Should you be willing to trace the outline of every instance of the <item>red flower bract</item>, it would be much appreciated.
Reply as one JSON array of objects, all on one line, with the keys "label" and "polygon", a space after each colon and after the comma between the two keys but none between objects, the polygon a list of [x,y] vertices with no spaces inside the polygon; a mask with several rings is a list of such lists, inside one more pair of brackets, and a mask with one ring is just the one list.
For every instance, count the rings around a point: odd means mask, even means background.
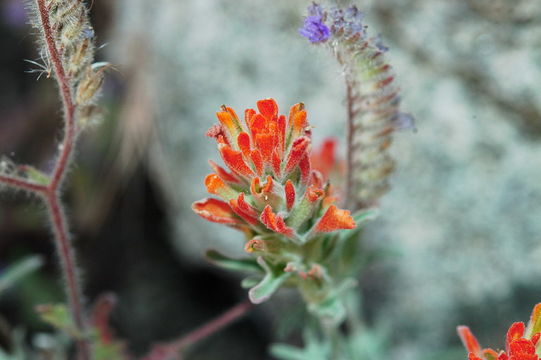
[{"label": "red flower bract", "polygon": [[456,329],[465,347],[469,353],[468,360],[540,360],[541,358],[535,350],[541,336],[541,302],[535,306],[527,328],[523,322],[516,322],[511,325],[507,333],[506,338],[505,350],[501,350],[499,353],[490,348],[482,349],[475,337],[467,326],[460,326]]},{"label": "red flower bract", "polygon": [[192,207],[197,214],[209,221],[221,223],[246,231],[252,237],[258,235],[275,234],[289,238],[297,238],[304,235],[330,232],[342,229],[352,229],[356,224],[348,211],[339,209],[334,205],[328,184],[323,183],[332,164],[333,159],[329,157],[324,164],[324,176],[310,165],[311,134],[304,105],[300,103],[292,106],[288,118],[278,113],[278,107],[273,98],[257,101],[257,110],[247,108],[243,124],[233,109],[223,105],[217,115],[220,124],[213,126],[206,134],[216,139],[221,157],[229,171],[212,162],[213,173],[207,176],[205,184],[209,193],[219,196],[223,200],[207,199],[194,203]]}]

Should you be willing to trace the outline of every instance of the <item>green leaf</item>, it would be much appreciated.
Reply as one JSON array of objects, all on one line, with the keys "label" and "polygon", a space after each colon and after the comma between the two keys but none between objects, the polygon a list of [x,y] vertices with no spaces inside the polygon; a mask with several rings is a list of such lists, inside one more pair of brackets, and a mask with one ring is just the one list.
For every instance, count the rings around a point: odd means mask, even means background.
[{"label": "green leaf", "polygon": [[261,277],[250,276],[245,278],[241,281],[241,287],[247,289],[251,288],[255,286],[261,281]]},{"label": "green leaf", "polygon": [[379,212],[380,213],[378,208],[371,208],[369,209],[364,209],[360,210],[353,214],[353,218],[355,221],[357,225],[358,228],[360,224],[364,224],[364,223],[375,219],[379,216]]},{"label": "green leaf", "polygon": [[346,310],[344,305],[336,294],[328,297],[323,301],[316,304],[309,304],[309,310],[320,318],[325,322],[331,323],[332,325],[336,325],[342,322],[346,315]]},{"label": "green leaf", "polygon": [[328,340],[320,339],[311,331],[305,328],[303,335],[305,346],[304,348],[293,347],[285,344],[276,344],[272,345],[270,350],[271,354],[279,359],[284,360],[338,360],[331,357],[331,345]]},{"label": "green leaf", "polygon": [[270,349],[271,354],[279,359],[284,360],[309,360],[303,350],[303,349],[298,348],[283,344],[273,344]]},{"label": "green leaf", "polygon": [[261,256],[257,258],[257,263],[264,269],[266,273],[264,277],[259,284],[252,288],[249,292],[249,297],[253,304],[257,304],[261,303],[265,301],[282,285],[285,280],[291,276],[291,273],[285,272],[279,268],[271,268]]},{"label": "green leaf", "polygon": [[50,180],[49,176],[41,171],[31,166],[25,164],[24,168],[25,174],[29,179],[35,183],[42,185],[45,185],[49,184]]},{"label": "green leaf", "polygon": [[254,259],[247,258],[241,259],[236,259],[228,257],[222,254],[215,250],[211,249],[206,251],[206,255],[207,259],[216,265],[230,270],[255,272],[261,272],[262,269],[257,263]]},{"label": "green leaf", "polygon": [[[389,358],[388,354],[389,350],[389,340],[388,331],[380,327],[378,328],[365,327],[361,331],[357,331],[349,335],[347,339],[347,349],[350,354],[350,359],[376,360]],[[432,358],[436,360],[440,358]]]},{"label": "green leaf", "polygon": [[329,291],[328,296],[323,301],[316,303],[309,304],[309,310],[318,316],[322,321],[330,323],[334,326],[339,324],[346,318],[346,308],[343,301],[347,298],[345,293],[357,285],[357,281],[352,278],[347,278],[340,283],[337,287]]},{"label": "green leaf", "polygon": [[0,276],[0,294],[4,291],[12,286],[18,282],[24,277],[29,274],[35,271],[43,265],[43,261],[42,257],[38,256],[28,256],[19,261],[14,264],[9,266],[7,270]]},{"label": "green leaf", "polygon": [[114,342],[105,344],[105,343],[99,342],[94,344],[94,348],[93,355],[94,355],[93,360],[109,360],[113,359],[117,360],[124,359],[127,357],[124,354],[124,347],[122,343]]},{"label": "green leaf", "polygon": [[36,307],[36,310],[42,319],[44,321],[48,323],[58,330],[60,330],[74,338],[79,339],[83,336],[79,333],[72,320],[70,312],[65,304],[47,304],[45,305],[40,305]]}]

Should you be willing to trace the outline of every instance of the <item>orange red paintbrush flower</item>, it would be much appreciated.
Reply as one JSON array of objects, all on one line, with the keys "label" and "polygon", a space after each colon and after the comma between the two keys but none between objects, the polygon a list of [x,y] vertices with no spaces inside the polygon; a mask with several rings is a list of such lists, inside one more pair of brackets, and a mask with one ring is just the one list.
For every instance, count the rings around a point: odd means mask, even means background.
[{"label": "orange red paintbrush flower", "polygon": [[457,330],[460,337],[469,354],[469,360],[537,360],[541,359],[539,355],[541,348],[541,344],[539,340],[541,336],[541,302],[534,307],[527,328],[523,322],[516,322],[512,324],[507,333],[505,347],[505,349],[498,352],[490,348],[482,349],[478,341],[467,326],[459,326]]},{"label": "orange red paintbrush flower", "polygon": [[[195,202],[192,207],[195,212],[206,220],[224,224],[244,231],[250,239],[257,235],[278,234],[296,242],[304,242],[308,237],[337,230],[355,228],[355,223],[348,210],[339,209],[334,203],[336,199],[332,194],[332,189],[326,178],[330,164],[323,162],[326,167],[321,172],[313,167],[310,157],[311,145],[311,130],[304,105],[300,103],[292,106],[288,117],[279,114],[277,103],[272,99],[265,99],[257,102],[257,109],[246,109],[243,124],[233,109],[225,106],[216,114],[219,122],[208,131],[207,135],[215,139],[222,159],[227,169],[211,161],[213,172],[206,177],[205,182],[208,192],[220,198],[208,198]],[[320,159],[333,159],[334,147],[326,143],[326,153],[318,154]]]}]

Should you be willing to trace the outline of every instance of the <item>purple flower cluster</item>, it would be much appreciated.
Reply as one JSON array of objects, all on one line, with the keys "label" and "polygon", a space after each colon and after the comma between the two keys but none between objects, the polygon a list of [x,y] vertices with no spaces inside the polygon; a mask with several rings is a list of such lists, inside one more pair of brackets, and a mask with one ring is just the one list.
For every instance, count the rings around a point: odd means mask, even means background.
[{"label": "purple flower cluster", "polygon": [[417,132],[417,129],[415,124],[415,120],[411,114],[407,113],[400,112],[393,116],[392,120],[391,121],[395,129],[402,131],[408,130],[412,130],[413,132]]},{"label": "purple flower cluster", "polygon": [[[352,5],[344,9],[335,7],[327,11],[320,5],[314,2],[307,8],[307,16],[305,17],[303,26],[299,29],[299,33],[313,43],[321,43],[327,41],[331,36],[338,39],[344,37],[348,39],[355,37],[362,39],[367,39],[366,27],[363,23],[364,15],[356,6]],[[379,51],[384,52],[388,51],[388,47],[384,45],[379,35],[368,39]]]},{"label": "purple flower cluster", "polygon": [[299,34],[307,38],[310,42],[315,43],[325,42],[330,36],[330,29],[325,25],[324,20],[324,16],[326,15],[320,5],[313,3],[308,9],[308,16],[304,20],[303,27],[299,29]]},{"label": "purple flower cluster", "polygon": [[384,44],[380,34],[379,34],[373,38],[372,41],[377,48],[382,52],[387,52],[389,49],[389,47],[388,47]]},{"label": "purple flower cluster", "polygon": [[345,9],[335,8],[330,11],[330,17],[333,23],[332,26],[332,30],[333,34],[344,34],[347,36],[354,36],[359,34],[361,38],[364,38],[366,34],[366,28],[362,22],[364,18],[364,13],[358,10],[356,6],[353,5]]}]

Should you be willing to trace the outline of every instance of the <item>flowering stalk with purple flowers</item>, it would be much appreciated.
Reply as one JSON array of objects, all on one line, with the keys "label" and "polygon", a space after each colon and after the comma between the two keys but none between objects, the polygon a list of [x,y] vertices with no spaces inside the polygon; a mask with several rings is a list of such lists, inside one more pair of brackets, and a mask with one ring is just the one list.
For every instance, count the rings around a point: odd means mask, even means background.
[{"label": "flowering stalk with purple flowers", "polygon": [[346,207],[353,210],[377,205],[377,201],[388,189],[388,178],[395,165],[388,152],[394,130],[414,128],[412,115],[401,112],[399,90],[394,83],[394,74],[384,55],[390,49],[383,43],[380,35],[370,36],[363,22],[364,14],[353,5],[346,8],[333,7],[328,9],[314,2],[309,8],[299,33],[315,45],[325,46],[329,49],[343,69],[346,87],[347,117],[347,162]]}]

